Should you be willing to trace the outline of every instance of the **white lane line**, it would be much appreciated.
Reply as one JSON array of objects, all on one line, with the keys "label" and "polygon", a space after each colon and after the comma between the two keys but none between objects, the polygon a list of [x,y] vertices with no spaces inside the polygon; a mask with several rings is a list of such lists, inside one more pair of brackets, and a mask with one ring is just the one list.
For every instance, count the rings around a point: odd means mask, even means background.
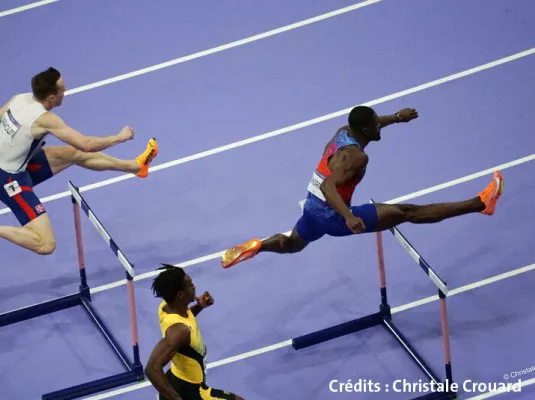
[{"label": "white lane line", "polygon": [[114,83],[173,66],[182,63],[227,50],[286,32],[308,25],[331,18],[374,4],[378,3],[383,0],[368,0],[310,18],[262,33],[202,51],[138,70],[79,87],[67,91],[66,95],[78,93]]},{"label": "white lane line", "polygon": [[[415,192],[387,201],[386,203],[392,204],[411,199],[444,189],[462,183],[473,180],[488,174],[492,174],[496,169],[504,170],[530,161],[535,160],[535,154],[528,156],[481,171],[425,189]],[[176,264],[175,266],[184,268],[196,265],[221,257],[225,250]],[[91,294],[121,286],[126,284],[126,279],[114,282],[96,287],[91,289]],[[140,274],[135,277],[135,281],[146,279],[158,275],[158,271],[152,271]],[[288,235],[292,232],[290,230],[282,234]]]},{"label": "white lane line", "polygon": [[[158,165],[150,168],[151,173],[169,168],[237,148],[294,131],[345,115],[354,107],[352,106],[348,108],[270,132],[232,143]],[[451,75],[405,90],[364,103],[364,105],[372,106],[405,96],[461,78],[525,57],[535,53],[535,47],[528,50],[506,57]],[[136,177],[130,174],[126,174],[120,176],[84,186],[80,188],[80,192],[84,192],[116,183]],[[43,198],[42,201],[44,203],[70,196],[70,191],[65,191]],[[12,212],[7,207],[0,210],[0,215]]]},{"label": "white lane line", "polygon": [[[528,272],[535,270],[535,263],[527,266],[523,267],[482,280],[451,290],[448,296],[449,297],[473,290],[484,286]],[[281,342],[217,361],[208,364],[206,368],[213,368],[256,356],[283,348],[291,346],[292,338]],[[101,400],[147,387],[151,386],[150,382],[146,381],[109,392],[86,398],[86,400]],[[390,311],[394,314],[424,305],[439,300],[438,294],[397,307],[393,307]],[[471,400],[479,400],[494,396],[500,393],[492,393],[468,399]],[[523,383],[523,386],[529,385],[535,383],[535,378]]]},{"label": "white lane line", "polygon": [[0,18],[3,17],[14,14],[29,10],[35,8],[39,7],[56,2],[60,1],[58,0],[43,0],[15,8],[3,11],[0,11]]}]

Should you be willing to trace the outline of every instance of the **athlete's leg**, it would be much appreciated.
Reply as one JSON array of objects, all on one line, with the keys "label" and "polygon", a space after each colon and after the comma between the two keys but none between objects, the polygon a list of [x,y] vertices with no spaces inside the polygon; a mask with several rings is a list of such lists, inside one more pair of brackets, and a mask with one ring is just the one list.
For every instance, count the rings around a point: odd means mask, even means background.
[{"label": "athlete's leg", "polygon": [[108,170],[121,171],[136,174],[140,171],[140,165],[134,160],[124,160],[115,158],[100,152],[89,153],[83,152],[71,146],[50,146],[44,148],[45,155],[50,165],[53,175],[55,175],[68,168],[75,165],[88,169],[96,171],[104,171]]},{"label": "athlete's leg", "polygon": [[380,231],[392,228],[406,222],[417,224],[424,224],[441,222],[446,219],[472,213],[481,212],[486,206],[482,203],[479,197],[469,200],[460,202],[442,203],[438,203],[426,205],[400,204],[376,204],[378,220],[376,230]]},{"label": "athlete's leg", "polygon": [[280,233],[276,234],[269,238],[262,241],[258,252],[271,252],[275,253],[284,254],[296,253],[302,251],[309,243],[300,237],[297,231],[297,225],[296,225],[289,236]]},{"label": "athlete's leg", "polygon": [[12,226],[0,226],[0,237],[26,249],[30,250],[38,254],[51,254],[55,248],[55,240],[50,221],[44,207],[39,199],[33,191],[31,178],[28,172],[13,174],[0,170],[0,201],[10,208],[20,224],[18,227]]},{"label": "athlete's leg", "polygon": [[287,254],[296,253],[302,251],[308,244],[321,238],[325,233],[323,226],[309,213],[305,210],[289,236],[279,233],[274,235],[268,239],[262,240],[256,238],[237,246],[235,246],[227,250],[222,257],[222,267],[228,268],[238,263],[254,257],[260,252],[269,252],[281,254]]},{"label": "athlete's leg", "polygon": [[3,238],[17,245],[41,255],[47,255],[52,254],[56,247],[56,243],[51,223],[47,213],[42,213],[42,214],[21,227],[9,226],[0,226],[0,238]]},{"label": "athlete's leg", "polygon": [[499,172],[494,174],[493,179],[484,191],[480,192],[478,196],[468,200],[457,202],[439,203],[424,205],[402,204],[377,204],[377,223],[376,230],[379,231],[389,229],[403,223],[425,224],[441,222],[446,219],[473,213],[483,213],[489,215],[493,214],[498,200],[503,192],[503,178]]},{"label": "athlete's leg", "polygon": [[[74,165],[95,171],[120,171],[137,175],[145,178],[148,174],[148,166],[157,154],[158,149],[155,141],[151,139],[143,153],[135,159],[129,160],[125,160],[112,157],[101,152],[82,152],[71,146],[53,146],[45,147],[43,152],[38,153],[30,162],[28,167],[31,172],[35,169],[34,165],[41,165],[47,163],[51,171],[52,176]],[[46,179],[34,179],[35,185]]]}]

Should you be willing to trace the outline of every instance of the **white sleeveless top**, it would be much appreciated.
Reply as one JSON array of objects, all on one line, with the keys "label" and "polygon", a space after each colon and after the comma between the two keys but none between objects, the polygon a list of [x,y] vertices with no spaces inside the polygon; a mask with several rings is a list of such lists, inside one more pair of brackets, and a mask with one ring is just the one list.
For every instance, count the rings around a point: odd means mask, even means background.
[{"label": "white sleeveless top", "polygon": [[30,93],[27,93],[16,96],[4,114],[0,119],[0,169],[10,173],[16,173],[26,170],[27,165],[32,156],[43,147],[45,135],[35,138],[31,132],[31,128],[35,120],[47,111],[42,104],[33,100],[33,95]]}]

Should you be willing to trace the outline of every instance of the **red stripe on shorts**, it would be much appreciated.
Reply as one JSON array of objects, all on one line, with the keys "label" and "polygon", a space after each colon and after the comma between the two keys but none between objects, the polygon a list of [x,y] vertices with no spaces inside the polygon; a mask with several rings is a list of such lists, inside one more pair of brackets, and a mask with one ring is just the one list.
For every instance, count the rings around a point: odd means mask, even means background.
[{"label": "red stripe on shorts", "polygon": [[[31,206],[25,201],[20,193],[13,197],[19,206],[21,207],[28,217],[31,220],[35,219],[37,216],[35,212]],[[32,191],[31,187],[22,186],[21,189],[23,191]],[[12,182],[12,178],[9,178],[9,183]]]}]

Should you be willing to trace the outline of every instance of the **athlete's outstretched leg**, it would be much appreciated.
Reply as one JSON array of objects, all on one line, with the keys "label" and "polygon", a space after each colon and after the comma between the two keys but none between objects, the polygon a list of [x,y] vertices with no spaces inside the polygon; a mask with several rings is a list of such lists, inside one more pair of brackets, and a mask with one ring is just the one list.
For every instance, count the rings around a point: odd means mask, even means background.
[{"label": "athlete's outstretched leg", "polygon": [[378,218],[376,230],[380,231],[385,230],[406,222],[417,224],[423,224],[436,223],[451,218],[472,213],[483,213],[489,215],[493,214],[498,200],[503,192],[503,177],[499,171],[493,175],[493,179],[484,191],[480,192],[478,196],[466,201],[443,203],[438,203],[426,205],[400,204],[377,204],[377,218]]},{"label": "athlete's outstretched leg", "polygon": [[279,233],[265,240],[253,239],[243,244],[239,245],[227,250],[222,257],[222,267],[228,268],[238,263],[254,257],[257,254],[261,252],[268,252],[282,254],[290,254],[302,251],[308,244],[321,238],[325,233],[324,227],[315,217],[306,211],[302,214],[289,236]]},{"label": "athlete's outstretched leg", "polygon": [[224,268],[228,268],[248,259],[252,258],[261,252],[269,252],[283,254],[297,253],[304,249],[308,243],[301,238],[297,232],[297,227],[295,227],[289,236],[279,233],[274,235],[268,239],[262,240],[255,238],[237,246],[235,246],[227,250],[222,257],[222,265]]},{"label": "athlete's outstretched leg", "polygon": [[[148,174],[148,166],[157,154],[158,150],[156,140],[152,139],[148,142],[146,149],[140,156],[135,159],[129,160],[124,160],[109,156],[101,152],[83,152],[78,150],[71,146],[55,146],[45,147],[44,152],[53,176],[69,167],[75,165],[95,171],[120,171],[133,174],[145,178]],[[39,163],[39,161],[32,161],[32,163]]]},{"label": "athlete's outstretched leg", "polygon": [[299,235],[295,226],[294,228],[289,236],[282,234],[277,234],[267,239],[263,240],[259,249],[258,252],[270,252],[282,254],[287,254],[296,253],[302,251],[308,244],[308,242],[304,241]]}]

